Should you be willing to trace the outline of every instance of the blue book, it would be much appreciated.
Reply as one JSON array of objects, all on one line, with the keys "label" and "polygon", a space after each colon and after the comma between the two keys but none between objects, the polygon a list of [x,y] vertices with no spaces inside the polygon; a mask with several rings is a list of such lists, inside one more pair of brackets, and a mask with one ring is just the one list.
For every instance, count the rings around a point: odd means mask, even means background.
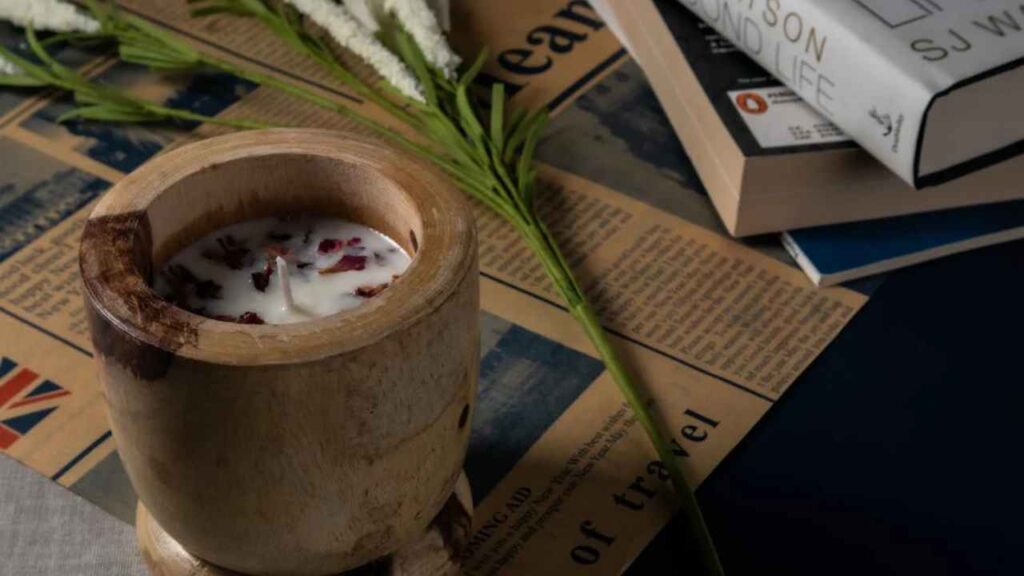
[{"label": "blue book", "polygon": [[868,221],[805,229],[783,233],[783,243],[802,269],[818,286],[827,286],[916,264],[948,255],[1017,239],[1024,238],[1024,201],[1014,201]]}]

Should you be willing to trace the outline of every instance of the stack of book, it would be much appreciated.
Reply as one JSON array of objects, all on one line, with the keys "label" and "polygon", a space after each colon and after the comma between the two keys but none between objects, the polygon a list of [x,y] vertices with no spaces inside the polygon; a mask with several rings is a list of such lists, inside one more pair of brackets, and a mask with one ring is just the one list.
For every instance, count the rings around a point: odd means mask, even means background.
[{"label": "stack of book", "polygon": [[728,231],[737,236],[782,232],[785,246],[816,284],[829,285],[977,247],[1024,237],[1024,121],[1024,6],[1011,0],[741,0],[591,0],[645,72]]}]

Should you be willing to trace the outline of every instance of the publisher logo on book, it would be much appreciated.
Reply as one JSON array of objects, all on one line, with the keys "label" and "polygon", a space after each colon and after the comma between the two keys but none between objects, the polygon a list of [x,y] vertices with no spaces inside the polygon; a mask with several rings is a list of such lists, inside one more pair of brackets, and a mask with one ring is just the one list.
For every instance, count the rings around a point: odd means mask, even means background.
[{"label": "publisher logo on book", "polygon": [[890,148],[893,153],[897,153],[899,149],[900,139],[900,134],[904,119],[903,114],[898,114],[894,120],[892,114],[885,112],[880,112],[877,108],[873,107],[869,110],[868,115],[880,126],[881,130],[880,134],[884,139],[891,140],[891,144]]},{"label": "publisher logo on book", "polygon": [[745,92],[736,95],[735,99],[736,103],[740,110],[749,114],[760,115],[767,111],[769,106],[767,101],[759,94],[751,92]]}]

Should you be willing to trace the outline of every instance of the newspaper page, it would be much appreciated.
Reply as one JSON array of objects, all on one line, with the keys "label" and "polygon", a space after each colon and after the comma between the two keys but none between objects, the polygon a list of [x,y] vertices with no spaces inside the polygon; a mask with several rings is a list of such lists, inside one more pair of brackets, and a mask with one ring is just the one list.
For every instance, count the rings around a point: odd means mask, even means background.
[{"label": "newspaper page", "polygon": [[[619,574],[673,515],[674,506],[664,470],[586,337],[562,306],[535,260],[508,225],[479,207],[482,308],[481,375],[466,469],[477,506],[465,567],[466,574]],[[699,484],[755,424],[866,301],[865,295],[842,288],[815,289],[799,270],[712,231],[564,169],[547,166],[541,172],[540,210],[554,231],[627,362],[643,382],[693,485]],[[0,450],[130,523],[135,499],[117,458],[93,364],[78,285],[77,244],[85,218],[104,190],[153,156],[181,142],[218,133],[208,127],[59,123],[55,120],[72,104],[62,95],[0,90],[0,284]],[[454,2],[452,20],[461,46],[490,45],[489,75],[521,86],[514,97],[524,104],[550,103],[561,110],[622,63],[622,48],[583,2],[532,0],[494,10],[487,2]],[[270,118],[283,124],[347,128],[341,119],[229,75],[157,76],[99,53],[64,48],[55,54],[64,64],[155,100],[209,114]],[[354,106],[363,106],[255,27],[221,19],[193,25],[182,4],[135,0],[123,5],[191,38],[204,49],[314,85]],[[574,51],[544,53],[530,38],[535,30],[562,27],[580,36]],[[0,43],[16,45],[21,32],[0,24]],[[548,68],[532,74],[502,65],[500,54],[510,50],[506,63]]]}]

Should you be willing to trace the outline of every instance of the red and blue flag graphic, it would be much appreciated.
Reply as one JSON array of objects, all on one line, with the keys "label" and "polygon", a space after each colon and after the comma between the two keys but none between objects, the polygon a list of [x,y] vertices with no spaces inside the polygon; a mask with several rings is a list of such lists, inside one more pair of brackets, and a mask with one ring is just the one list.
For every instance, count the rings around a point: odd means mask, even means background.
[{"label": "red and blue flag graphic", "polygon": [[5,357],[0,357],[0,450],[5,450],[11,447],[17,440],[25,435],[58,407],[59,399],[71,393],[50,380],[41,377],[29,368],[20,366],[14,361]]}]

